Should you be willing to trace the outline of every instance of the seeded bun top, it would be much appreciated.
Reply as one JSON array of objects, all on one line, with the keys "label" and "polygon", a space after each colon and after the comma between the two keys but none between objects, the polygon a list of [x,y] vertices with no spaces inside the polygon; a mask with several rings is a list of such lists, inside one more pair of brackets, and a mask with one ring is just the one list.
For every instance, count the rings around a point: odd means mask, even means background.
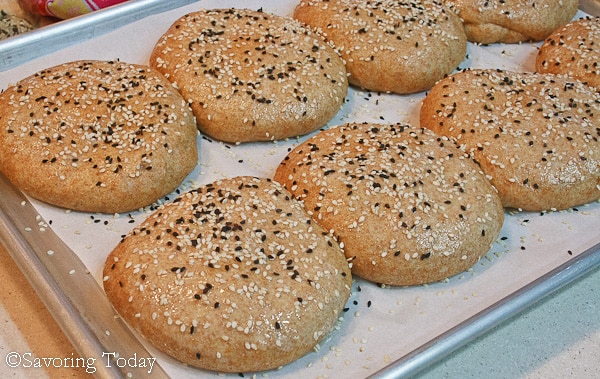
[{"label": "seeded bun top", "polygon": [[276,140],[306,134],[324,125],[339,111],[347,92],[347,81],[345,68],[339,55],[318,35],[292,18],[244,9],[214,9],[195,12],[184,16],[175,22],[156,44],[149,63],[164,74],[175,84],[190,103],[198,122],[198,127],[201,132],[213,138],[232,143]]},{"label": "seeded bun top", "polygon": [[122,317],[159,349],[192,366],[224,372],[247,372],[278,368],[308,353],[326,336],[338,320],[349,296],[352,282],[349,266],[339,245],[331,235],[311,219],[302,205],[277,183],[267,179],[239,177],[208,184],[186,193],[158,209],[145,221],[129,233],[107,258],[104,270],[104,287],[109,298]]},{"label": "seeded bun top", "polygon": [[441,81],[429,92],[422,105],[420,117],[422,125],[451,138],[476,160],[498,190],[504,206],[535,211],[544,211],[567,208],[600,199],[600,94],[587,85],[567,77],[550,74],[528,73],[483,69],[463,71]]},{"label": "seeded bun top", "polygon": [[133,210],[149,205],[176,188],[197,164],[196,128],[192,112],[182,97],[160,73],[147,66],[110,61],[75,61],[48,68],[20,81],[0,94],[0,170],[18,187],[31,196],[54,205],[81,211],[112,213]]},{"label": "seeded bun top", "polygon": [[402,2],[390,0],[377,1],[337,0],[301,0],[294,12],[294,17],[318,30],[326,39],[334,44],[344,58],[350,77],[350,84],[373,91],[403,93],[413,93],[428,89],[437,81],[457,68],[458,64],[463,61],[466,51],[466,37],[460,20],[453,12],[448,10],[438,2],[430,0],[420,0],[408,2]]},{"label": "seeded bun top", "polygon": [[578,0],[536,0],[535,2],[519,0],[442,0],[446,4],[454,8],[463,21],[466,33],[469,41],[485,44],[496,43],[514,43],[528,41],[540,41],[549,36],[554,30],[570,21],[576,15],[578,8]]},{"label": "seeded bun top", "polygon": [[444,279],[468,269],[487,252],[498,235],[504,219],[503,208],[496,192],[475,163],[446,138],[438,136],[429,130],[404,124],[382,125],[365,123],[361,124],[347,124],[325,130],[299,145],[286,156],[277,169],[274,179],[282,183],[297,198],[303,201],[307,209],[319,223],[334,233],[343,245],[346,256],[351,261],[353,274],[373,282],[391,285],[416,285]]},{"label": "seeded bun top", "polygon": [[557,30],[548,37],[540,48],[536,60],[536,72],[545,73],[564,74],[587,83],[600,91],[600,48],[600,17],[586,17],[572,22]]}]

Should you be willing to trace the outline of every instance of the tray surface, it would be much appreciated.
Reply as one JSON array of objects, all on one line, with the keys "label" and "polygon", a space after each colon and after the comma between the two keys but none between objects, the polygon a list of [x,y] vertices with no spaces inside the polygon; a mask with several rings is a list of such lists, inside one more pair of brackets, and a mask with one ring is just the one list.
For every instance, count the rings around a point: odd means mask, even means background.
[{"label": "tray surface", "polygon": [[[338,327],[321,345],[320,349],[279,370],[267,373],[269,377],[323,377],[327,376],[360,377],[375,376],[392,377],[413,372],[476,336],[550,292],[600,264],[600,203],[596,202],[565,211],[545,213],[507,211],[505,223],[499,238],[487,255],[470,270],[442,282],[416,287],[383,288],[356,278],[346,314]],[[124,24],[73,43],[63,40],[65,48],[38,57],[23,57],[11,63],[0,76],[0,90],[13,82],[48,66],[76,59],[115,59],[135,63],[147,63],[153,44],[174,20],[183,14],[200,8],[225,7],[246,7],[284,15],[291,14],[296,1],[217,1],[207,0],[179,8],[148,13],[141,17],[125,7],[119,14]],[[144,219],[149,211],[115,215],[105,215],[70,212],[26,198],[44,222],[77,256],[96,283],[101,285],[101,270],[107,255],[125,233]],[[305,138],[234,146],[198,137],[200,155],[197,167],[179,190],[241,174],[271,178],[277,165],[289,150]],[[406,122],[418,125],[418,110],[424,93],[404,96],[373,93],[351,88],[345,105],[328,125],[332,126],[347,122]],[[518,71],[532,71],[538,44],[526,43],[515,45],[468,46],[467,56],[459,68],[499,68]],[[186,367],[141,342],[149,352],[142,350],[140,354],[152,354],[169,376],[181,378],[198,375],[199,370]],[[12,237],[25,232],[24,228],[40,229],[40,224],[22,225],[13,221],[15,217],[0,213]],[[7,204],[8,212],[18,212],[23,204]],[[33,237],[33,242],[43,246],[45,236]],[[43,272],[31,281],[51,280]],[[73,267],[62,267],[62,275],[68,276]],[[0,191],[5,195],[6,188],[1,186]]]}]

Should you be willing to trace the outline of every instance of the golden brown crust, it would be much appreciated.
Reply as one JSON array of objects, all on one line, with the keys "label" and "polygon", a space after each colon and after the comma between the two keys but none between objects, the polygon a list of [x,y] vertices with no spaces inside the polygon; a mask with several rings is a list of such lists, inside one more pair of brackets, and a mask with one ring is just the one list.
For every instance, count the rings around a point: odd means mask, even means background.
[{"label": "golden brown crust", "polygon": [[440,81],[429,93],[423,102],[420,117],[422,126],[452,138],[469,154],[476,160],[498,190],[504,206],[536,211],[545,211],[568,208],[600,198],[600,95],[588,86],[563,76],[534,73],[519,73],[497,70],[467,70]]},{"label": "golden brown crust", "polygon": [[474,162],[458,150],[454,144],[426,129],[412,127],[408,125],[347,124],[323,131],[298,146],[281,162],[274,177],[301,200],[319,223],[334,233],[343,245],[346,256],[351,259],[353,273],[373,282],[394,285],[412,285],[441,280],[468,269],[484,254],[488,251],[498,235],[504,219],[503,209],[496,192]]},{"label": "golden brown crust", "polygon": [[474,42],[485,44],[498,43],[514,43],[528,41],[540,41],[547,37],[556,29],[572,20],[578,9],[578,0],[538,0],[534,1],[512,0],[442,0],[445,4],[457,10],[458,14],[463,21],[468,40]]},{"label": "golden brown crust", "polygon": [[112,213],[133,210],[149,205],[175,189],[193,169],[197,162],[196,128],[193,114],[182,97],[161,74],[149,67],[119,62],[89,61],[77,61],[59,65],[39,72],[6,89],[0,96],[0,169],[19,188],[33,197],[57,206],[83,211]]},{"label": "golden brown crust", "polygon": [[302,0],[294,11],[294,17],[320,31],[326,39],[332,42],[341,53],[350,76],[350,83],[368,90],[406,94],[423,91],[429,88],[438,80],[454,71],[463,60],[466,52],[466,38],[460,19],[452,12],[447,10],[438,2],[428,0],[407,2],[388,0],[373,2],[354,0]]},{"label": "golden brown crust", "polygon": [[339,55],[316,34],[293,19],[245,9],[215,9],[196,12],[184,16],[174,23],[156,45],[149,62],[177,85],[194,110],[200,131],[216,139],[232,143],[275,140],[306,134],[326,124],[339,110],[347,93],[348,86],[345,68]]},{"label": "golden brown crust", "polygon": [[576,20],[555,31],[546,39],[540,48],[536,60],[536,71],[543,73],[563,74],[582,81],[600,90],[600,48],[600,17],[589,17]]},{"label": "golden brown crust", "polygon": [[302,205],[277,183],[267,179],[238,177],[209,184],[184,194],[173,202],[160,207],[146,220],[127,235],[108,257],[104,269],[104,288],[109,298],[122,317],[159,349],[192,366],[224,372],[243,372],[273,369],[291,362],[309,352],[337,323],[350,293],[352,281],[350,269],[341,248],[331,235],[311,219]]}]

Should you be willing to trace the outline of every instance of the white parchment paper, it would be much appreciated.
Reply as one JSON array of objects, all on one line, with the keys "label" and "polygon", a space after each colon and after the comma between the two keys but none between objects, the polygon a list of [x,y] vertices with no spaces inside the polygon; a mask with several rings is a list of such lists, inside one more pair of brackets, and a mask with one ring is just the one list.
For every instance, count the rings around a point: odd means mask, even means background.
[{"label": "white parchment paper", "polygon": [[[325,378],[330,377],[363,378],[386,366],[456,325],[507,296],[600,242],[600,203],[596,202],[564,211],[547,213],[525,212],[508,212],[499,238],[487,255],[470,270],[441,282],[424,286],[385,288],[357,279],[344,316],[337,327],[316,351],[279,370],[256,374],[257,377],[282,378]],[[101,36],[72,46],[0,74],[0,89],[43,68],[76,59],[118,59],[126,62],[146,64],[156,41],[179,16],[201,8],[245,7],[290,16],[296,1],[217,1],[208,0],[140,20]],[[114,215],[93,214],[67,211],[32,200],[37,209],[55,231],[79,256],[100,284],[104,259],[125,233],[145,218],[150,210]],[[244,174],[271,178],[282,157],[305,137],[275,142],[230,145],[198,137],[200,150],[197,168],[182,185],[179,192],[221,178]],[[406,122],[418,125],[419,108],[425,93],[405,96],[375,93],[351,88],[344,106],[328,126],[349,122]],[[520,71],[532,71],[539,44],[525,43],[513,45],[500,44],[487,46],[469,44],[467,56],[459,68],[498,68]],[[218,374],[187,367],[150,347],[148,348],[167,372],[174,378],[222,376]]]}]

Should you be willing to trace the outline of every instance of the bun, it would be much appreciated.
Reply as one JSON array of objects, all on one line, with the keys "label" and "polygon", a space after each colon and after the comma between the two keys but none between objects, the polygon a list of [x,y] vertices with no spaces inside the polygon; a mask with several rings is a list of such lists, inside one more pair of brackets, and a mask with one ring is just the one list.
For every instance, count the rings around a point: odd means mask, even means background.
[{"label": "bun", "polygon": [[215,182],[183,194],[172,202],[162,206],[125,237],[107,258],[104,270],[104,286],[106,293],[120,315],[158,349],[189,365],[222,372],[249,372],[278,368],[308,353],[326,336],[338,321],[350,293],[352,281],[350,270],[339,244],[321,227],[310,218],[301,204],[293,199],[289,192],[271,180],[248,177],[239,177]]},{"label": "bun", "polygon": [[18,187],[30,196],[54,205],[81,211],[115,213],[135,210],[149,205],[176,189],[197,164],[196,128],[192,112],[182,97],[160,73],[146,66],[113,61],[75,61],[48,68],[20,81],[0,94],[0,170]]},{"label": "bun", "polygon": [[232,143],[275,140],[298,136],[314,131],[328,122],[339,110],[347,93],[348,84],[344,65],[338,54],[317,35],[293,19],[245,9],[201,10],[178,19],[156,44],[149,63],[169,78],[178,88],[191,105],[198,122],[198,127],[202,133],[219,140]]},{"label": "bun", "polygon": [[391,92],[403,94],[419,92],[428,89],[438,80],[451,73],[465,57],[466,49],[466,37],[460,19],[452,12],[443,7],[439,2],[427,0],[404,2],[386,0],[373,2],[346,0],[301,0],[294,12],[295,18],[315,28],[340,51],[350,75],[350,84],[372,91]]},{"label": "bun", "polygon": [[274,180],[281,182],[296,198],[304,202],[307,209],[320,224],[332,231],[343,245],[346,256],[352,263],[352,273],[375,283],[393,285],[416,285],[444,279],[468,269],[488,251],[498,235],[504,219],[503,209],[497,194],[475,163],[458,150],[454,144],[428,130],[403,124],[382,125],[364,123],[343,125],[323,131],[298,146],[288,154],[277,169]]},{"label": "bun", "polygon": [[600,94],[586,85],[566,77],[549,74],[527,73],[483,69],[463,71],[441,81],[431,90],[423,102],[420,117],[422,126],[453,139],[466,152],[476,160],[498,190],[504,206],[533,211],[546,211],[567,208],[600,199]]},{"label": "bun", "polygon": [[444,0],[443,2],[455,9],[463,21],[468,41],[485,44],[498,43],[515,43],[527,41],[540,41],[549,36],[554,30],[570,21],[576,14],[578,10],[578,0],[536,0],[535,2],[518,0]]},{"label": "bun", "polygon": [[582,81],[600,90],[600,52],[598,48],[600,41],[600,17],[593,18],[587,17],[572,22],[557,30],[548,37],[539,49],[535,64],[537,72],[544,73],[563,74]]}]

